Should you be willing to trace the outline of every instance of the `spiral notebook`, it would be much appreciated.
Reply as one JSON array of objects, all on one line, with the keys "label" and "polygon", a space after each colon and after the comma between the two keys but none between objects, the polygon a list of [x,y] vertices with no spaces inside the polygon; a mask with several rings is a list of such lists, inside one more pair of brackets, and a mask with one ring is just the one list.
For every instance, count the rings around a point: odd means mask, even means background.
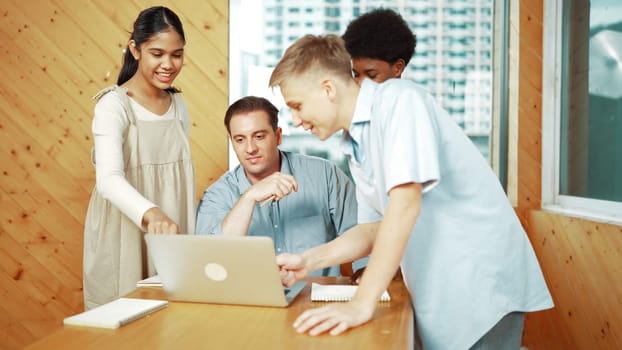
[{"label": "spiral notebook", "polygon": [[[351,300],[357,290],[358,286],[354,285],[325,285],[317,283],[312,283],[311,294],[311,301],[347,301]],[[385,302],[390,301],[390,297],[389,292],[385,290],[381,296],[379,301]]]}]

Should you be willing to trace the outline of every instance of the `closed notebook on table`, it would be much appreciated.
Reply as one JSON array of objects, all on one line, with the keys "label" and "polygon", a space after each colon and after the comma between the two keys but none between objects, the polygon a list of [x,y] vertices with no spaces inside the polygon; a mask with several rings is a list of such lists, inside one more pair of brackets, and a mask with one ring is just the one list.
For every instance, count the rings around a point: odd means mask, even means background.
[{"label": "closed notebook on table", "polygon": [[164,300],[154,300],[130,298],[120,298],[108,303],[64,319],[64,325],[115,329],[140,318],[163,308],[167,306],[168,301]]}]

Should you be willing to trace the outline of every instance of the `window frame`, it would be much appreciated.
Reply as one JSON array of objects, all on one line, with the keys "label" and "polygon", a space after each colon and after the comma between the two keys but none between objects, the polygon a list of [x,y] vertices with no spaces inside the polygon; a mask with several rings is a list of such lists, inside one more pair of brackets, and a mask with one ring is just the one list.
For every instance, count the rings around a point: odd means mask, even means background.
[{"label": "window frame", "polygon": [[559,214],[595,221],[622,225],[622,202],[609,201],[559,194],[560,182],[561,121],[562,107],[562,78],[563,43],[564,8],[564,0],[552,0],[544,2],[543,43],[542,110],[542,198],[541,202],[542,209]]}]

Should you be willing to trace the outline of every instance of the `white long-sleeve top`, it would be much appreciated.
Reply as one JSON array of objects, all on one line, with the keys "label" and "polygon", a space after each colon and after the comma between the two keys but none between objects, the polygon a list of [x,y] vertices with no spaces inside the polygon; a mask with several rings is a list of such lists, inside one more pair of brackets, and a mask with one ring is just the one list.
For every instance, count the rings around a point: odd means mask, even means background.
[{"label": "white long-sleeve top", "polygon": [[[96,188],[98,192],[134,222],[137,226],[141,227],[144,213],[149,209],[157,206],[142,195],[126,180],[123,155],[123,145],[125,132],[129,125],[129,121],[125,114],[122,103],[117,94],[107,93],[99,100],[95,107],[92,128],[95,150]],[[137,120],[155,121],[176,118],[175,111],[172,104],[164,115],[158,115],[148,110],[130,98],[130,103]],[[182,125],[187,138],[189,135],[189,115],[185,104],[180,94],[174,94],[175,102],[180,114]]]}]

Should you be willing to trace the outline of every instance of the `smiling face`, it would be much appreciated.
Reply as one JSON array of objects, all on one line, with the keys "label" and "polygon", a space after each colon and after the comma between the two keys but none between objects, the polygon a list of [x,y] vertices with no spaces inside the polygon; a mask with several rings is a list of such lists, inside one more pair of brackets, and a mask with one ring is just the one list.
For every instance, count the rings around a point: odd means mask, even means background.
[{"label": "smiling face", "polygon": [[302,74],[293,79],[288,79],[287,82],[280,85],[282,95],[286,103],[291,110],[293,123],[296,127],[301,126],[316,136],[321,140],[325,140],[344,127],[339,125],[338,112],[338,107],[335,96],[337,87],[334,82],[328,79],[323,79],[316,75],[312,74]]},{"label": "smiling face", "polygon": [[137,78],[158,89],[163,90],[171,87],[174,80],[182,69],[184,58],[184,42],[180,35],[174,30],[169,30],[155,34],[149,41],[145,42],[138,48],[134,42],[131,40],[129,46],[133,56],[138,62],[138,70],[133,78]]},{"label": "smiling face", "polygon": [[400,78],[405,66],[405,65],[403,60],[399,59],[393,64],[383,60],[362,57],[352,59],[352,69],[355,80],[360,84],[364,78],[368,78],[376,82],[381,83],[390,78]]},{"label": "smiling face", "polygon": [[229,124],[230,134],[233,148],[240,163],[244,169],[251,183],[254,183],[280,170],[280,158],[278,148],[282,140],[281,128],[273,129],[268,114],[262,110],[253,111],[237,114],[232,117]]}]

